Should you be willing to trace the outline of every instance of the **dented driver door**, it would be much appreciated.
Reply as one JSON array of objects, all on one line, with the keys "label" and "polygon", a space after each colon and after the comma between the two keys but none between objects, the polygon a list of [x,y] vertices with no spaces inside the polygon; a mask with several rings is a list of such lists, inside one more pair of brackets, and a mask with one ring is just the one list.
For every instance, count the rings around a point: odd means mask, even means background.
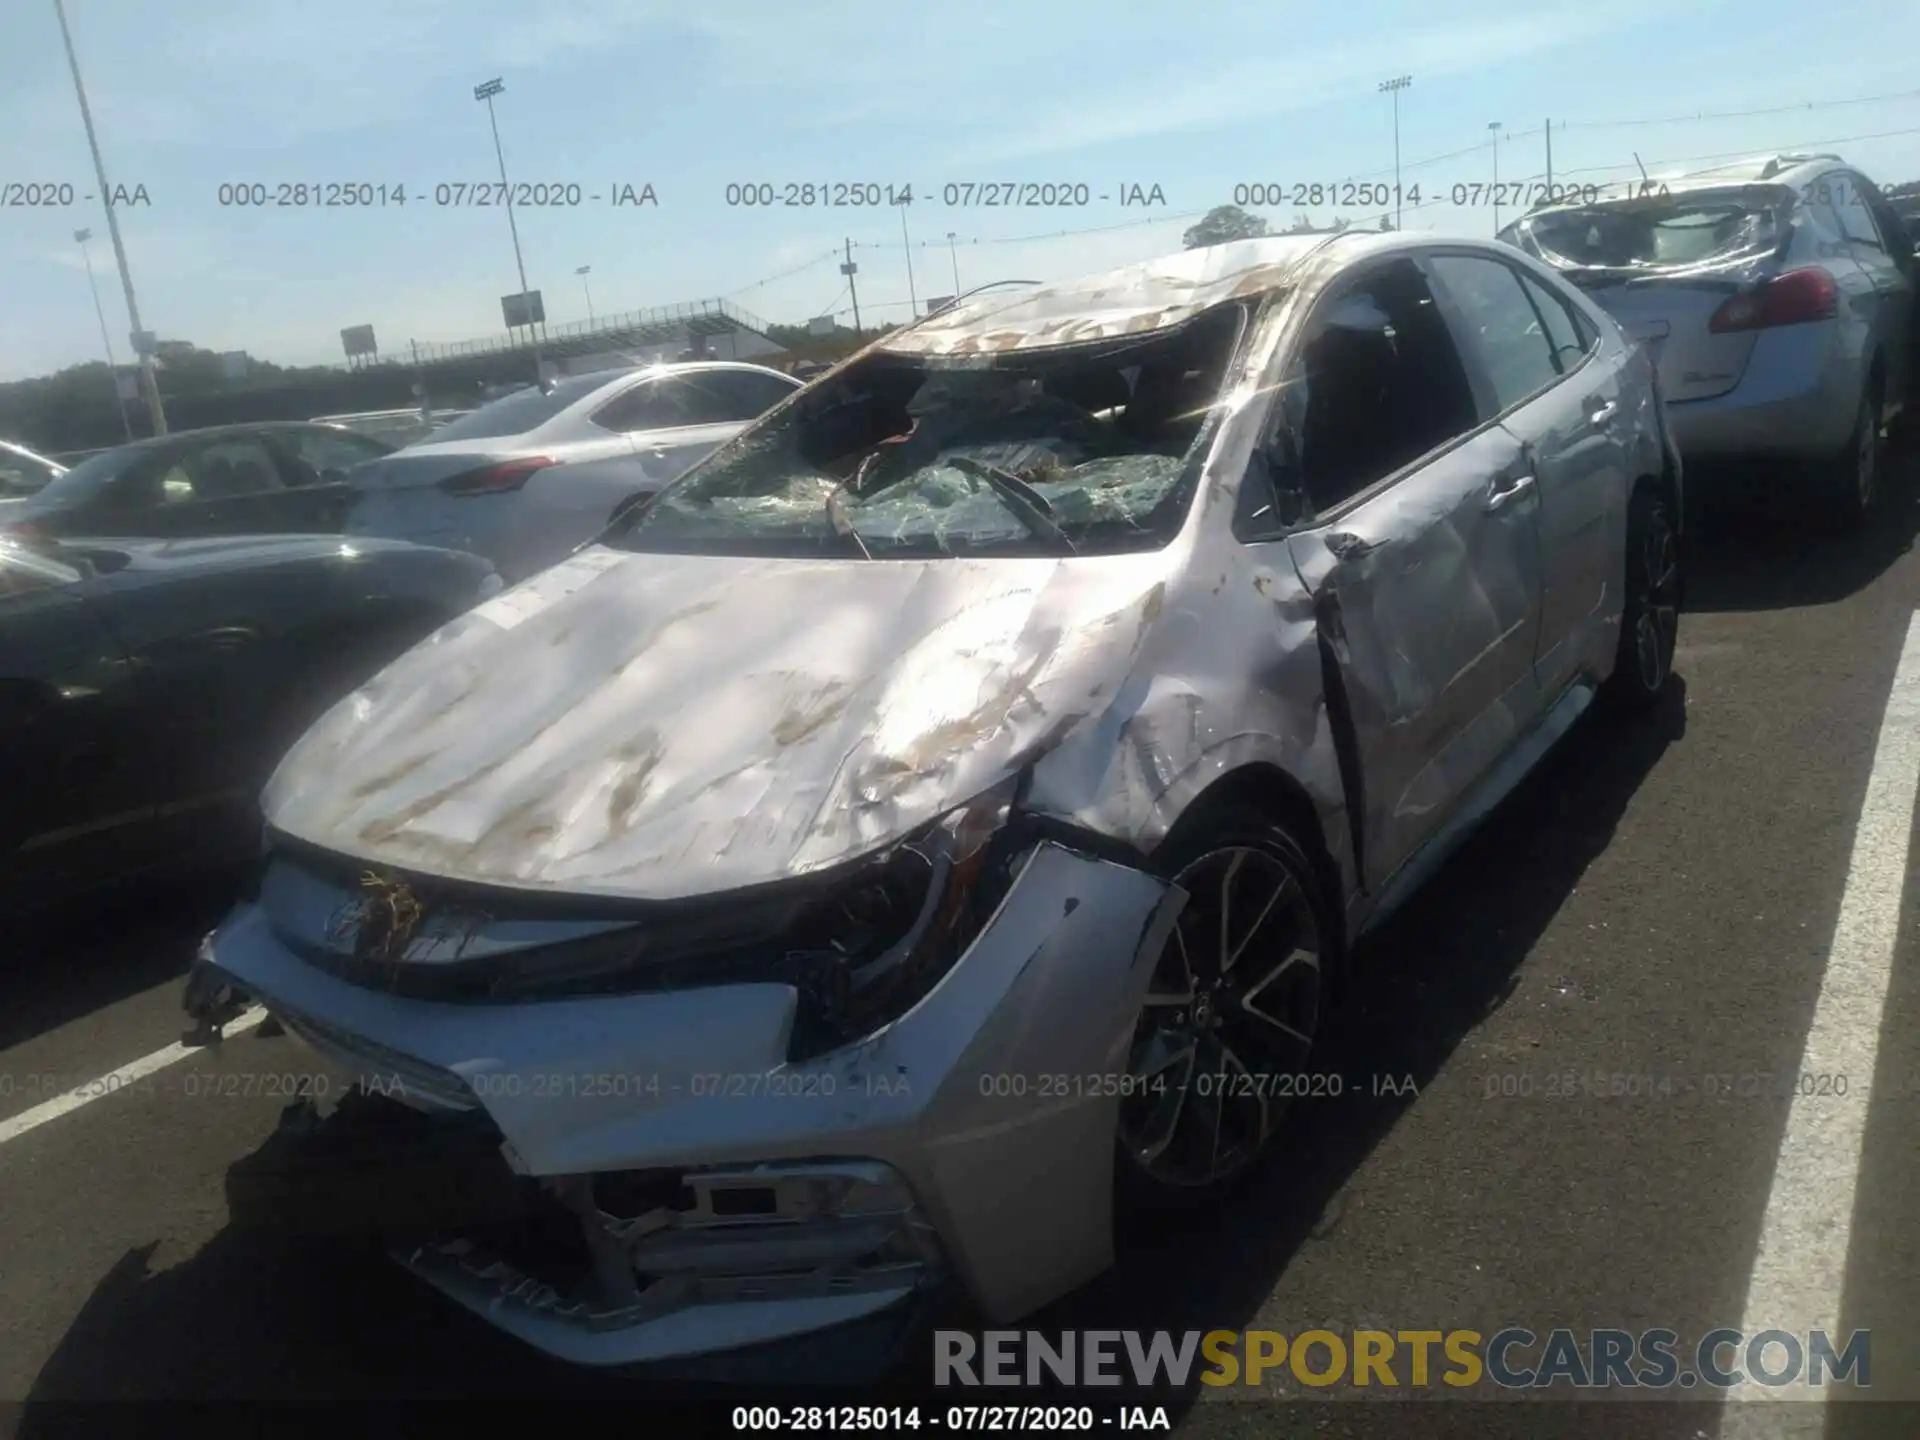
[{"label": "dented driver door", "polygon": [[1375,892],[1441,828],[1464,796],[1528,725],[1541,705],[1533,660],[1543,594],[1535,465],[1526,445],[1495,424],[1477,431],[1413,467],[1330,520],[1295,532],[1288,541],[1296,567],[1315,598],[1322,643],[1339,690],[1329,705],[1344,708],[1349,730],[1352,811],[1361,827],[1360,860],[1366,886]]}]

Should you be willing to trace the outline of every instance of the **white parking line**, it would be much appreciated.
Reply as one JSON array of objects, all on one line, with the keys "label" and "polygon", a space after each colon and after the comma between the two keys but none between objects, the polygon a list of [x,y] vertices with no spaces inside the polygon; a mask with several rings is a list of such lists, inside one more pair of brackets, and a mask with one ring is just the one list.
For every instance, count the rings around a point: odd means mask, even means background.
[{"label": "white parking line", "polygon": [[[1748,1334],[1776,1327],[1791,1331],[1826,1330],[1840,1346],[1838,1330],[1858,1177],[1884,1008],[1899,927],[1920,776],[1920,613],[1910,622],[1880,729],[1826,968],[1798,1072],[1800,1076],[1846,1076],[1846,1096],[1795,1094],[1781,1143],[1741,1324]],[[1738,1397],[1822,1398],[1826,1391],[1749,1384],[1737,1390]]]},{"label": "white parking line", "polygon": [[[4,1144],[82,1106],[111,1094],[186,1057],[200,1052],[199,1047],[189,1047],[177,1042],[78,1086],[13,1117],[0,1121],[0,1144]],[[265,1008],[256,1006],[247,1010],[224,1027],[223,1034],[229,1036],[243,1032],[260,1024],[267,1016]]]}]

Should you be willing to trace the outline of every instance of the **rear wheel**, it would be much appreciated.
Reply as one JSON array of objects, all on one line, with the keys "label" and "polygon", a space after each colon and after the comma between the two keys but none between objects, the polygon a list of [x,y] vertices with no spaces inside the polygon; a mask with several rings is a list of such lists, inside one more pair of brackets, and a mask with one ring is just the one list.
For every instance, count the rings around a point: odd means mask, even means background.
[{"label": "rear wheel", "polygon": [[1251,805],[1233,805],[1215,814],[1191,842],[1170,839],[1161,869],[1190,896],[1143,996],[1130,1052],[1129,1091],[1122,1099],[1118,1124],[1122,1196],[1152,1205],[1193,1203],[1217,1197],[1268,1149],[1293,1096],[1311,1091],[1305,1071],[1321,1024],[1332,928],[1319,876],[1301,842]]},{"label": "rear wheel", "polygon": [[1879,493],[1882,443],[1881,434],[1882,389],[1877,374],[1862,397],[1851,434],[1842,454],[1829,465],[1826,481],[1826,499],[1830,518],[1839,529],[1850,531],[1861,529],[1872,516]]},{"label": "rear wheel", "polygon": [[1679,543],[1670,499],[1645,485],[1634,492],[1629,505],[1626,545],[1625,601],[1614,670],[1607,683],[1609,698],[1629,708],[1644,708],[1659,699],[1670,677],[1676,645],[1683,580]]}]

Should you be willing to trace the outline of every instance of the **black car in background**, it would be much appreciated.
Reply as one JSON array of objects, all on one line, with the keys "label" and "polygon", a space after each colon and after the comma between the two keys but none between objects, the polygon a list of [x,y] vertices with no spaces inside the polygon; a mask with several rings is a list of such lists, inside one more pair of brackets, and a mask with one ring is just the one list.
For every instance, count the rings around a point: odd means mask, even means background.
[{"label": "black car in background", "polygon": [[19,445],[0,440],[0,500],[36,494],[64,472],[64,467]]},{"label": "black car in background", "polygon": [[0,534],[0,916],[14,917],[76,899],[112,882],[200,863],[215,865],[245,859],[259,840],[256,796],[279,758],[312,720],[403,651],[501,587],[498,575],[476,556],[391,541],[288,536],[185,540],[52,540]]},{"label": "black car in background", "polygon": [[346,473],[359,464],[392,452],[392,444],[335,426],[296,422],[233,425],[181,432],[124,445],[88,458],[27,497],[0,500],[0,528],[23,528],[45,536],[105,535],[160,538],[285,533],[338,533],[352,496]]}]

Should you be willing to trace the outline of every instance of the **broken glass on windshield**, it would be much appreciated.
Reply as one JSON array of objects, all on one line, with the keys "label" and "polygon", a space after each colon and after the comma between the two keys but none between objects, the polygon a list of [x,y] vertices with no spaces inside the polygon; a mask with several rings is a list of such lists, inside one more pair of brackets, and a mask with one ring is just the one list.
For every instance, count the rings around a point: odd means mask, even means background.
[{"label": "broken glass on windshield", "polygon": [[1243,334],[1244,307],[1229,303],[1158,336],[1005,356],[922,358],[877,353],[841,372],[710,457],[609,540],[627,549],[686,552],[857,556],[1076,553],[1138,549],[1166,543],[1185,514],[1225,377]]}]

